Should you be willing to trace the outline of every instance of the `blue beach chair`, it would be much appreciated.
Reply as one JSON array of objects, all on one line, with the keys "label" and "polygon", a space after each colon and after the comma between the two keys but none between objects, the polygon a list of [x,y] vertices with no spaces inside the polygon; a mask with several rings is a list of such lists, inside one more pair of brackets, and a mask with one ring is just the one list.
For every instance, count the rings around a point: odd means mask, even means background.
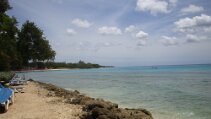
[{"label": "blue beach chair", "polygon": [[7,113],[9,106],[9,104],[13,104],[14,102],[14,91],[10,88],[5,88],[4,85],[3,87],[1,83],[0,85],[0,107],[2,107],[5,113],[6,111]]}]

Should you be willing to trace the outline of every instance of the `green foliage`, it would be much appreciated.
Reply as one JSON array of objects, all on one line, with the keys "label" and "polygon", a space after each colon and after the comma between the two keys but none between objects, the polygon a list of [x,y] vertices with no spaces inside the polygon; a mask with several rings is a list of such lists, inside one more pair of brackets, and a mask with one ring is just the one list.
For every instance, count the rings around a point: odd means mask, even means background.
[{"label": "green foliage", "polygon": [[0,71],[7,70],[9,70],[10,65],[8,61],[7,60],[9,59],[7,55],[5,54],[3,53],[5,52],[0,51]]},{"label": "green foliage", "polygon": [[12,72],[0,72],[0,81],[9,82],[10,78],[11,80],[12,78],[15,74]]},{"label": "green foliage", "polygon": [[23,59],[23,65],[27,65],[29,60],[31,60],[34,56],[35,58],[34,54],[35,56],[35,51],[33,51],[34,49],[34,42],[38,41],[36,40],[41,40],[38,38],[42,37],[42,31],[38,29],[36,25],[33,23],[28,22],[30,21],[26,21],[22,26],[22,27],[18,35],[19,36],[18,41],[18,51],[20,52],[21,56]]},{"label": "green foliage", "polygon": [[48,40],[45,39],[45,37],[43,37],[43,31],[32,22],[26,21],[23,25],[19,33],[18,45],[18,49],[21,54],[21,55],[23,59],[23,64],[27,66],[29,61],[31,60],[34,62],[49,60],[53,60],[55,56],[55,50],[54,52],[49,44]]},{"label": "green foliage", "polygon": [[45,66],[48,68],[71,68],[69,69],[74,68],[86,69],[89,68],[99,68],[104,66],[100,66],[99,64],[86,63],[82,61],[77,62],[79,63],[72,63],[58,62],[49,62],[45,63]]},{"label": "green foliage", "polygon": [[20,32],[17,27],[17,22],[16,18],[8,16],[5,12],[11,8],[8,2],[8,0],[0,0],[0,71],[9,70],[13,69],[11,70],[19,69],[23,67],[28,67],[28,62],[31,61],[35,62],[42,61],[49,61],[49,60],[53,61],[55,57],[56,53],[55,52],[51,47],[48,41],[44,36],[43,38],[43,31],[32,22],[26,21],[21,28]]},{"label": "green foliage", "polygon": [[[16,26],[17,26],[17,21],[14,17],[10,17],[4,13],[1,12],[0,15],[0,62],[1,60],[0,66],[0,70],[6,70],[15,68],[18,64],[18,56],[16,44],[17,34],[18,30]],[[2,5],[4,3],[1,3],[1,7]],[[17,65],[12,65],[12,64],[16,64]]]},{"label": "green foliage", "polygon": [[6,12],[7,10],[11,9],[10,4],[9,6],[8,0],[0,0],[0,14],[2,14]]}]

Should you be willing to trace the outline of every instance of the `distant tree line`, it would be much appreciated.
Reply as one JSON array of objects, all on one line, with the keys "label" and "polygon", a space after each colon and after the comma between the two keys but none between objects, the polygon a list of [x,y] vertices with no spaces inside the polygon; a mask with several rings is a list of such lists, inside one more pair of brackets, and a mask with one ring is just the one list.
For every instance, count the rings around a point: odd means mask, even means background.
[{"label": "distant tree line", "polygon": [[[105,67],[98,64],[86,63],[83,61],[79,61],[78,63],[74,63],[58,62],[39,62],[38,65],[39,68],[47,68],[52,69],[67,68],[71,69],[74,68],[86,69],[91,68],[96,68]],[[30,65],[34,65],[32,62]]]},{"label": "distant tree line", "polygon": [[29,21],[27,21],[22,25],[20,29],[17,28],[17,23],[18,23],[15,17],[11,17],[6,14],[7,9],[8,10],[12,8],[11,7],[8,2],[8,0],[0,0],[0,71],[9,70],[14,70],[29,67],[30,62],[32,62],[36,64],[36,62],[53,61],[55,57],[56,53],[55,52],[51,47],[48,40],[44,37],[43,31],[34,23]]}]

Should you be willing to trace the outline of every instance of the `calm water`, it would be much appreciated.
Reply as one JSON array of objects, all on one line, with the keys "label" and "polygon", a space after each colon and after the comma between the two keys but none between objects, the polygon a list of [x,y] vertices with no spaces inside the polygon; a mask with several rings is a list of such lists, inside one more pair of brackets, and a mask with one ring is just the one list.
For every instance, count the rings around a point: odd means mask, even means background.
[{"label": "calm water", "polygon": [[94,97],[103,98],[119,104],[121,107],[140,108],[145,108],[151,111],[155,119],[211,119],[211,65],[187,65],[185,66],[168,66],[146,67],[128,67],[114,68],[92,69],[66,70],[60,71],[56,71],[34,72],[25,73],[26,77],[29,77],[39,81],[55,84],[56,85],[68,89],[76,89],[90,96]]}]

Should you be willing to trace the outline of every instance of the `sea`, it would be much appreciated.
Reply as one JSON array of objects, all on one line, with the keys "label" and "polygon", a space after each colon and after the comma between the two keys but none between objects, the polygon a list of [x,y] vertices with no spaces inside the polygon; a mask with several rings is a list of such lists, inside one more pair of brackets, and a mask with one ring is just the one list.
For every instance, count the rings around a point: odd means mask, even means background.
[{"label": "sea", "polygon": [[40,71],[28,72],[20,73],[20,75],[24,74],[26,78],[31,78],[38,81],[49,83],[56,85],[69,90],[77,90],[89,96],[97,98],[101,98],[117,103],[119,107],[128,108],[144,108],[150,111],[155,119],[211,119],[211,65],[209,64],[203,65],[183,65],[161,66],[144,66],[122,67],[107,68],[91,69],[78,69],[51,71]]}]

